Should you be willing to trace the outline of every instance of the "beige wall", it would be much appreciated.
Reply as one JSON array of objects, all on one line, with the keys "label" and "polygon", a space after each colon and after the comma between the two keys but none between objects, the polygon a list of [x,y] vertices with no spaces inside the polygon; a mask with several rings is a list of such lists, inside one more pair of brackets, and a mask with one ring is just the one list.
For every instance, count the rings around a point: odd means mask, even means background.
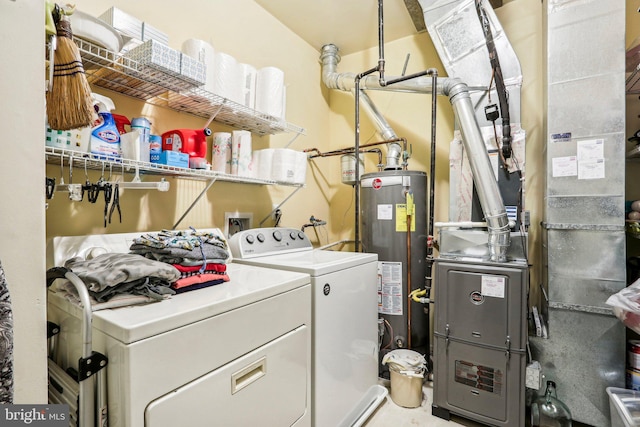
[{"label": "beige wall", "polygon": [[[248,63],[256,67],[275,66],[284,70],[287,89],[287,121],[305,129],[307,134],[297,138],[288,148],[299,150],[309,147],[326,147],[328,139],[329,108],[317,83],[320,72],[317,52],[310,46],[251,0],[194,0],[182,3],[165,0],[150,2],[135,2],[119,0],[81,0],[76,3],[79,9],[97,16],[113,5],[149,23],[169,35],[169,45],[178,50],[186,39],[199,38],[211,43],[215,49],[233,55],[238,61]],[[47,213],[47,236],[142,231],[171,228],[205,187],[207,182],[172,178],[167,178],[172,188],[167,194],[153,191],[127,190],[121,194],[123,224],[112,223],[105,229],[103,225],[104,203],[70,202],[61,194],[56,194]],[[274,204],[279,204],[293,192],[296,188],[216,182],[178,227],[218,227],[224,229],[224,212],[253,212],[254,228],[269,214]],[[207,120],[154,106],[99,88],[93,89],[112,98],[116,106],[115,112],[129,117],[146,116],[152,121],[152,133],[158,134],[175,128],[200,128]],[[313,215],[323,219],[329,216],[328,202],[323,199],[321,190],[308,172],[307,185],[282,206],[283,215],[281,225],[299,228]],[[253,148],[284,147],[296,136],[292,132],[270,136],[253,135]],[[47,169],[48,176],[61,177],[60,167],[50,165]],[[81,168],[74,171],[74,182],[85,182],[84,172]],[[215,122],[210,126],[213,131],[229,131],[233,129]],[[100,174],[91,171],[88,176],[94,183]],[[68,183],[68,172],[65,167],[64,178]],[[263,226],[274,225],[268,219]]]},{"label": "beige wall", "polygon": [[[532,272],[532,283],[538,283],[540,267],[540,222],[542,218],[542,196],[544,172],[542,126],[542,6],[538,0],[515,0],[496,10],[499,19],[520,60],[523,76],[522,99],[522,126],[527,132],[525,208],[531,211],[530,247],[530,261],[534,266]],[[429,172],[431,115],[431,100],[430,95],[369,91],[371,98],[400,138],[405,137],[412,146],[413,154],[408,169]],[[448,221],[449,193],[449,144],[453,137],[454,121],[452,109],[447,97],[440,97],[438,101],[435,185],[435,221]],[[441,75],[446,74],[428,34],[422,33],[385,44],[386,72],[390,75],[400,75],[407,54],[411,54],[406,74],[436,67]],[[331,117],[331,144],[334,149],[354,144],[354,97],[348,92],[330,91]],[[321,159],[330,164],[333,187],[330,199],[332,225],[342,220],[344,212],[348,211],[351,224],[353,214],[352,191],[350,187],[339,184],[340,174],[339,158]],[[365,51],[345,56],[338,66],[338,71],[358,73],[377,65],[378,51],[376,47]],[[361,117],[361,143],[377,141],[379,137],[364,113]],[[366,165],[366,172],[375,171],[372,158]]]}]

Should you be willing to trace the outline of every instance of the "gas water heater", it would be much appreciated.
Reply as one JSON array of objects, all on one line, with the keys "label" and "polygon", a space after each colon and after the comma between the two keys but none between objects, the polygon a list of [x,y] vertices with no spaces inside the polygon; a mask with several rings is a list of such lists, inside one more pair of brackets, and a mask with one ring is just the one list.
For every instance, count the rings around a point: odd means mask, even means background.
[{"label": "gas water heater", "polygon": [[[423,171],[389,170],[364,174],[361,181],[361,200],[362,245],[364,251],[378,254],[378,316],[386,321],[381,353],[398,348],[410,348],[424,354],[429,352],[429,335],[428,312],[422,304],[408,304],[410,291],[424,287],[427,267],[426,263],[427,249],[427,175]],[[407,193],[413,197],[413,209],[407,210]],[[409,217],[412,225],[407,227]]]}]

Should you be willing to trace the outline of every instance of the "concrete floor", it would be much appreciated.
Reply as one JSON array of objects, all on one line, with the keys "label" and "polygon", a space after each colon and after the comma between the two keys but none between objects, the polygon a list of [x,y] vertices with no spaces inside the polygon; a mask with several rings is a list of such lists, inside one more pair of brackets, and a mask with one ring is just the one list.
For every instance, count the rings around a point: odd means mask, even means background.
[{"label": "concrete floor", "polygon": [[[431,405],[433,401],[432,397],[433,393],[432,382],[427,381],[423,386],[423,397],[421,406],[414,408],[405,408],[395,404],[388,394],[385,400],[362,427],[414,427],[418,426],[441,427],[450,427],[461,426],[474,427],[484,425],[473,421],[454,416],[448,421],[436,417],[431,414]],[[386,381],[380,383],[388,388],[390,382]]]}]

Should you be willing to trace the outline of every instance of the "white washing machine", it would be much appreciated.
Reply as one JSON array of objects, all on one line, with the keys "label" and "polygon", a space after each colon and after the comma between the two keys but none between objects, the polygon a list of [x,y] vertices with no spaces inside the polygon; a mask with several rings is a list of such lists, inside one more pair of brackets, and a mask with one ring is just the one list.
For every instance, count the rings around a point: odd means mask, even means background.
[{"label": "white washing machine", "polygon": [[[179,294],[157,303],[96,311],[93,316],[93,348],[109,358],[107,369],[109,427],[244,426],[310,426],[310,356],[311,288],[309,274],[281,271],[233,263],[228,265],[229,282],[207,288]],[[62,327],[57,339],[58,354],[55,361],[62,367],[76,366],[81,353],[80,330],[80,308],[51,291],[48,297],[48,318]],[[54,238],[49,247],[48,266],[61,265],[70,257],[85,254],[99,248],[114,252],[128,252],[131,239],[139,233]]]},{"label": "white washing machine", "polygon": [[317,427],[360,426],[386,397],[387,390],[378,384],[377,273],[377,254],[330,251],[314,249],[305,234],[299,230],[284,228],[262,228],[242,231],[233,235],[228,241],[235,263],[271,268],[282,273],[293,272],[307,273],[311,276],[312,298],[312,424]]}]

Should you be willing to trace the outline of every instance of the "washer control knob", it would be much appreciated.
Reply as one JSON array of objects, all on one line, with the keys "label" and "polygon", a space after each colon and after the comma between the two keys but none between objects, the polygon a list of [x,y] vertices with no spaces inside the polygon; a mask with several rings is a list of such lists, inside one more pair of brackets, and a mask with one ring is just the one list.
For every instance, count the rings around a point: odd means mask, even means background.
[{"label": "washer control knob", "polygon": [[276,241],[280,242],[282,240],[282,236],[281,232],[276,230],[276,231],[273,232],[273,236]]},{"label": "washer control knob", "polygon": [[265,238],[263,234],[262,233],[258,233],[256,237],[257,237],[257,240],[261,243],[265,241]]},{"label": "washer control knob", "polygon": [[297,237],[297,233],[295,231],[291,231],[293,232],[290,232],[290,236],[291,240],[295,240]]},{"label": "washer control knob", "polygon": [[299,231],[298,233],[298,237],[302,240],[304,240],[306,236],[302,231]]},{"label": "washer control knob", "polygon": [[251,234],[247,234],[245,238],[247,243],[252,244],[255,242],[255,239],[253,235]]}]

